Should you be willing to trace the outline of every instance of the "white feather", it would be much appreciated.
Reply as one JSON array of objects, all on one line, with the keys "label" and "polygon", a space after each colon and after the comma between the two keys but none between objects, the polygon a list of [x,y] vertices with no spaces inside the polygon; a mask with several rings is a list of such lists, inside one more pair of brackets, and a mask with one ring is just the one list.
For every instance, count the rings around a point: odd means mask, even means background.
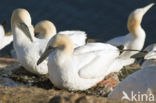
[{"label": "white feather", "polygon": [[85,45],[86,41],[85,43],[87,36],[87,34],[83,31],[62,31],[57,34],[63,34],[67,35],[73,40],[74,44],[74,46],[75,48],[80,46]]},{"label": "white feather", "polygon": [[0,25],[0,51],[2,49],[13,41],[13,35],[7,36],[5,36],[5,32],[3,27],[4,26]]}]

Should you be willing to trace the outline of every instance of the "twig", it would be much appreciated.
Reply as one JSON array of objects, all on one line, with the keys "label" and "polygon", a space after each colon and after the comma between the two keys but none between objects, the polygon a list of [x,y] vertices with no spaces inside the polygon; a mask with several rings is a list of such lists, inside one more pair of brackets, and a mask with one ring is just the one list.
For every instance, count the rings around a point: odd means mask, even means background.
[{"label": "twig", "polygon": [[17,60],[12,58],[8,58],[0,57],[0,62],[12,63],[17,62]]}]

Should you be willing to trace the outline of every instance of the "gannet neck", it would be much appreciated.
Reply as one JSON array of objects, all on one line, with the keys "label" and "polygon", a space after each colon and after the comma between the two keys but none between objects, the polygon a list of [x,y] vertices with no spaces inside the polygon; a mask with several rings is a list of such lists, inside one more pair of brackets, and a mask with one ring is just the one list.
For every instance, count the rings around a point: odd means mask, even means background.
[{"label": "gannet neck", "polygon": [[152,3],[148,5],[143,8],[140,8],[135,10],[130,14],[128,18],[127,27],[130,33],[131,31],[132,35],[136,36],[140,34],[138,34],[139,29],[142,29],[143,30],[141,26],[142,19],[144,15],[154,4],[155,3]]},{"label": "gannet neck", "polygon": [[30,28],[30,31],[32,35],[33,38],[35,34],[34,33],[34,26],[32,25],[28,28]]},{"label": "gannet neck", "polygon": [[61,50],[62,53],[64,53],[64,55],[72,55],[73,54],[74,46],[73,42],[67,35],[61,34],[57,34],[54,38],[52,42],[52,47],[55,48],[59,48],[57,49]]},{"label": "gannet neck", "polygon": [[41,38],[45,39],[50,38],[56,34],[56,28],[54,24],[50,21],[46,20],[44,20],[35,25],[35,33],[38,34],[39,38]]},{"label": "gannet neck", "polygon": [[140,29],[142,29],[141,24],[141,20],[135,20],[129,17],[127,27],[128,25],[128,29],[130,33],[134,36],[137,36],[137,31]]}]

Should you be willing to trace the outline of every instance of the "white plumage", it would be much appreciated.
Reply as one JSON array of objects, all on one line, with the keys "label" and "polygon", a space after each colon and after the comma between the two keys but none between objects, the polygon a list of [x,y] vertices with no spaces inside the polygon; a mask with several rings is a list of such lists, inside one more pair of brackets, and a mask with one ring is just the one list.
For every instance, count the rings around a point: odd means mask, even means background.
[{"label": "white plumage", "polygon": [[1,24],[0,26],[0,51],[2,49],[13,41],[13,35],[7,36],[5,36],[5,31],[3,26]]}]

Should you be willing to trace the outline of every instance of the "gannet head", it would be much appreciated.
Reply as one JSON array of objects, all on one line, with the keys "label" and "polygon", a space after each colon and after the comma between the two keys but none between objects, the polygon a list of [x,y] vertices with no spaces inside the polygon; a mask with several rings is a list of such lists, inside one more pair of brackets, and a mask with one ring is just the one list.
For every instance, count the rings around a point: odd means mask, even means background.
[{"label": "gannet head", "polygon": [[37,63],[37,66],[39,64],[47,58],[50,53],[56,49],[57,49],[61,50],[64,54],[65,55],[67,56],[72,54],[73,53],[73,49],[74,45],[72,40],[66,35],[62,34],[58,34],[56,35],[52,38],[50,39],[52,40],[49,40],[48,44],[45,51],[40,58]]},{"label": "gannet head", "polygon": [[136,29],[141,25],[142,19],[144,15],[154,4],[155,3],[152,3],[142,8],[137,9],[135,10],[129,15],[128,20],[127,26],[130,33],[131,32],[134,36],[136,33]]},{"label": "gannet head", "polygon": [[11,27],[13,32],[15,27],[16,27],[20,28],[31,41],[33,41],[32,35],[31,32],[32,32],[31,29],[32,28],[31,21],[31,17],[28,11],[24,9],[15,9],[12,14],[11,19]]},{"label": "gannet head", "polygon": [[[156,58],[156,44],[153,44],[147,47],[149,51],[148,52],[145,56],[144,59],[148,60],[153,59],[155,60]],[[150,47],[150,48],[149,49],[149,47]]]},{"label": "gannet head", "polygon": [[44,20],[35,25],[35,36],[41,39],[48,39],[55,35],[56,33],[56,27],[55,26],[51,21],[47,20]]}]

